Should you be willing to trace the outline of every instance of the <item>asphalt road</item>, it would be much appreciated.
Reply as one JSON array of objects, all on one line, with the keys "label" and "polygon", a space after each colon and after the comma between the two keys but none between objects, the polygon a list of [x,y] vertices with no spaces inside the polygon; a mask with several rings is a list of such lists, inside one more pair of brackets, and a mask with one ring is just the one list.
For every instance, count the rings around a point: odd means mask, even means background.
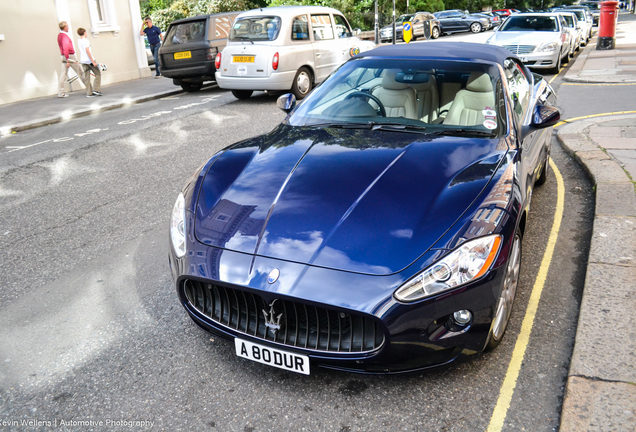
[{"label": "asphalt road", "polygon": [[[168,220],[175,198],[189,176],[216,151],[236,141],[271,130],[285,116],[274,104],[276,98],[260,93],[246,101],[238,101],[228,92],[216,88],[145,103],[20,133],[0,139],[0,409],[0,424],[6,430],[24,430],[21,421],[44,421],[39,430],[63,426],[70,430],[131,430],[127,421],[149,421],[152,425],[135,425],[133,430],[307,431],[450,431],[485,430],[491,420],[552,227],[557,195],[555,173],[550,171],[548,183],[536,189],[523,245],[522,273],[515,307],[505,339],[496,350],[447,367],[420,374],[384,377],[355,375],[313,368],[311,376],[296,375],[235,357],[234,344],[214,338],[193,324],[177,300],[168,269]],[[565,211],[555,251],[504,426],[505,431],[549,431],[557,428],[574,335],[592,224],[593,194],[585,176],[553,139],[552,156],[565,184]],[[560,86],[558,76],[554,83],[567,96],[560,101],[573,113],[579,101]]]}]

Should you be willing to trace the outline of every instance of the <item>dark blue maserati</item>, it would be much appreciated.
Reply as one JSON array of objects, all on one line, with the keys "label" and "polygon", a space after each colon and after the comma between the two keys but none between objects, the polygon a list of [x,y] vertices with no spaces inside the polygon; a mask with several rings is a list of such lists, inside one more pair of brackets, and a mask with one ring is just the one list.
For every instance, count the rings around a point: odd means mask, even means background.
[{"label": "dark blue maserati", "polygon": [[213,156],[189,181],[176,201],[171,220],[169,261],[179,299],[195,323],[213,333],[234,341],[237,356],[307,375],[314,367],[324,367],[363,373],[401,373],[446,364],[462,356],[497,347],[505,333],[517,289],[523,236],[533,188],[547,179],[552,126],[560,119],[553,90],[541,76],[531,73],[518,58],[503,48],[479,44],[441,42],[381,47],[355,56],[338,69],[298,105],[292,95],[282,95],[276,103],[290,115],[270,133],[231,145]]}]

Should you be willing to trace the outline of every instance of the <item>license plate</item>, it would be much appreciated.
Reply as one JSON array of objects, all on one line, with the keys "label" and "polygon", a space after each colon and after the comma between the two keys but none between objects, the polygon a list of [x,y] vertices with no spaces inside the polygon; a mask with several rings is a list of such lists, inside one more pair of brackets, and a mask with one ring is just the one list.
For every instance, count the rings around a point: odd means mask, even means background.
[{"label": "license plate", "polygon": [[308,375],[310,374],[309,363],[309,357],[296,354],[270,347],[252,343],[235,337],[235,346],[237,356],[257,362],[275,367],[293,372]]},{"label": "license plate", "polygon": [[233,63],[254,63],[255,56],[233,56]]},{"label": "license plate", "polygon": [[184,52],[180,52],[174,53],[174,60],[183,59],[191,58],[191,51],[186,51]]}]

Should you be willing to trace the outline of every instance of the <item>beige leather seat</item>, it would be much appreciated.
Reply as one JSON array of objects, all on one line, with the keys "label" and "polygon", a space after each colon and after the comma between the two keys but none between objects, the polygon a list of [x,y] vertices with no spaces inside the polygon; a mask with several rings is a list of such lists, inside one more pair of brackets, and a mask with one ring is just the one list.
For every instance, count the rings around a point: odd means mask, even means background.
[{"label": "beige leather seat", "polygon": [[486,73],[472,72],[468,80],[466,88],[457,93],[443,124],[470,126],[478,125],[483,123],[485,119],[483,112],[485,108],[495,109],[494,102],[494,94],[490,76]]},{"label": "beige leather seat", "polygon": [[417,116],[420,120],[426,123],[431,123],[438,118],[439,112],[439,95],[436,78],[431,74],[427,83],[419,84],[411,84],[411,87],[416,91]]},{"label": "beige leather seat", "polygon": [[399,70],[395,69],[385,71],[382,81],[382,85],[373,91],[373,95],[379,98],[385,108],[387,117],[403,117],[411,119],[417,119],[417,109],[415,91],[406,84],[395,81],[395,77]]}]

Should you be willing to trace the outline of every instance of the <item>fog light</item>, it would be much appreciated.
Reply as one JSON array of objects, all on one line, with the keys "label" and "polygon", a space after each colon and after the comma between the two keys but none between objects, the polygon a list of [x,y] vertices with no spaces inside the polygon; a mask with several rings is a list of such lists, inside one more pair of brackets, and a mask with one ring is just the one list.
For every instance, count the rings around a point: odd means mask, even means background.
[{"label": "fog light", "polygon": [[470,311],[466,310],[460,310],[453,313],[453,319],[457,325],[464,326],[468,325],[471,322],[472,318],[472,314]]}]

